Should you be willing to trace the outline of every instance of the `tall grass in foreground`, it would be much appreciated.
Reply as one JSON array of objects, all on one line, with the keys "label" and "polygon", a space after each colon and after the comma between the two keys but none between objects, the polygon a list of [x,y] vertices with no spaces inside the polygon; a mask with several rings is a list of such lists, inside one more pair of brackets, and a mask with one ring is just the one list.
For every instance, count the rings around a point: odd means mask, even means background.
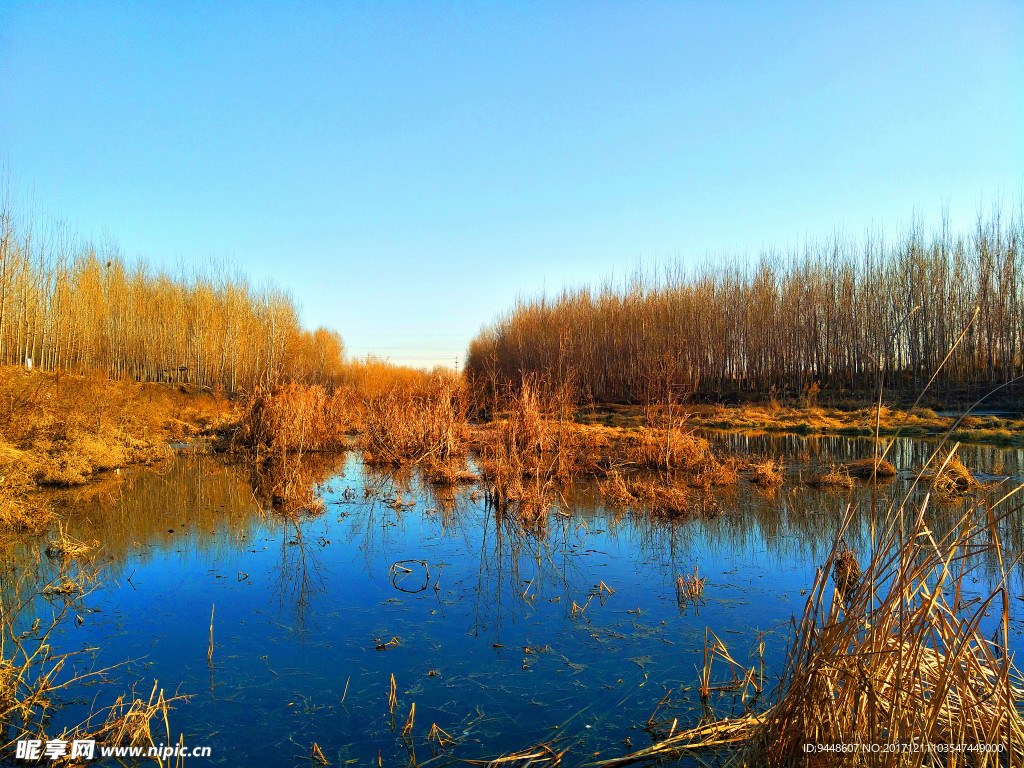
[{"label": "tall grass in foreground", "polygon": [[[1017,491],[975,503],[944,536],[935,534],[929,524],[929,496],[917,507],[896,502],[873,525],[874,552],[862,573],[842,541],[855,513],[851,504],[828,560],[820,568],[794,635],[782,680],[766,712],[719,720],[712,716],[693,729],[676,732],[655,745],[601,764],[604,768],[679,754],[685,750],[731,747],[730,766],[787,766],[808,764],[807,744],[879,744],[883,752],[819,753],[814,764],[894,766],[898,765],[989,766],[1024,763],[1024,681],[1012,660],[1008,647],[1010,595],[1007,590],[1007,572],[1018,563],[1005,563],[997,532],[1000,522],[1013,511],[1008,502]],[[972,576],[985,552],[995,553],[1002,578],[980,598],[970,597]],[[946,751],[943,745],[997,745],[1003,752]],[[885,752],[885,744],[922,744],[925,751]],[[999,616],[995,634],[981,628],[990,610]]]},{"label": "tall grass in foreground", "polygon": [[[170,705],[177,697],[167,698],[155,682],[149,696],[120,695],[107,707],[94,707],[83,722],[55,730],[52,721],[63,701],[82,694],[80,689],[106,682],[111,669],[86,669],[86,662],[92,648],[58,654],[50,644],[50,637],[73,611],[74,601],[89,589],[94,577],[83,568],[65,564],[59,577],[40,589],[31,582],[30,569],[21,570],[21,576],[6,572],[0,590],[0,763],[15,764],[16,741],[23,739],[47,740],[57,739],[70,743],[74,740],[91,739],[102,745],[152,747],[159,741],[172,745],[167,717]],[[72,765],[80,762],[65,757],[49,763],[55,765]],[[164,734],[154,734],[154,726],[162,721]],[[48,621],[41,617],[51,605],[55,606]],[[151,758],[162,766],[163,759]]]}]

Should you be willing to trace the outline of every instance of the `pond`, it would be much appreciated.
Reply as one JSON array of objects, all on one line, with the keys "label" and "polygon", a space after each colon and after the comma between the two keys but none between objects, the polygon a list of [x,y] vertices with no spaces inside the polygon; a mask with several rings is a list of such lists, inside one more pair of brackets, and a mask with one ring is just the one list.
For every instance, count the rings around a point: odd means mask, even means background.
[{"label": "pond", "polygon": [[[487,506],[473,487],[434,490],[412,473],[397,475],[369,470],[354,450],[332,458],[319,468],[325,513],[302,521],[284,520],[259,508],[244,469],[212,456],[184,452],[161,468],[56,498],[74,538],[101,543],[95,560],[104,575],[94,591],[76,600],[52,641],[59,650],[92,649],[86,657],[97,669],[131,660],[108,674],[114,685],[88,689],[67,702],[60,718],[76,723],[89,707],[132,687],[146,695],[156,679],[166,692],[187,696],[173,704],[171,730],[183,733],[186,746],[210,746],[212,757],[188,764],[286,766],[308,763],[314,742],[331,765],[440,765],[487,759],[547,742],[570,766],[618,756],[651,743],[648,719],[692,727],[703,714],[697,690],[707,628],[721,638],[737,661],[765,673],[762,702],[750,688],[711,697],[711,708],[721,717],[764,702],[784,662],[790,622],[800,614],[818,568],[827,557],[843,512],[851,501],[863,507],[846,541],[864,554],[872,494],[866,484],[838,494],[809,489],[798,478],[818,464],[870,456],[870,440],[714,434],[719,450],[783,457],[791,481],[772,494],[745,482],[715,493],[720,516],[671,524],[604,506],[593,484],[580,483],[542,530],[527,531]],[[990,479],[1023,475],[1021,450],[974,447],[960,450],[964,462]],[[935,443],[909,439],[898,443],[892,458],[902,475],[877,492],[879,506],[906,492],[911,471],[925,459]],[[60,563],[44,555],[45,541],[18,547],[13,566],[42,583],[58,574]],[[706,580],[702,601],[678,603],[675,580],[696,573]],[[1012,519],[1003,526],[1008,549],[1021,551],[1021,525]],[[964,502],[931,505],[936,519],[954,517]],[[435,724],[456,743],[442,748],[427,738]],[[1020,640],[1020,599],[1013,599],[1013,642]],[[713,680],[731,679],[728,664],[715,662]],[[51,604],[39,597],[35,611],[44,615]],[[208,660],[212,614],[213,654]]]}]

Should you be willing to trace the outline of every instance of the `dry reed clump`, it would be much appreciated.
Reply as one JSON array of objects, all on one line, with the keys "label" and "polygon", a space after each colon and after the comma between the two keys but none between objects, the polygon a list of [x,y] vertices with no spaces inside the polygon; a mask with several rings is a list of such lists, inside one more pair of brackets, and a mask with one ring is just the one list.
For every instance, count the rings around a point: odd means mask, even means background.
[{"label": "dry reed clump", "polygon": [[696,605],[702,601],[702,596],[706,581],[706,577],[699,577],[699,568],[695,565],[694,575],[687,574],[685,577],[681,574],[677,574],[676,585],[676,597],[678,606],[681,610],[691,603]]},{"label": "dry reed clump", "polygon": [[753,462],[750,466],[750,478],[751,482],[764,488],[773,488],[784,483],[783,467],[781,463],[773,459],[766,459],[758,462]]},{"label": "dry reed clump", "polygon": [[257,458],[263,455],[293,452],[317,452],[344,449],[351,427],[351,406],[346,391],[339,389],[330,392],[321,385],[303,385],[289,383],[268,388],[259,388],[246,400],[240,419],[231,439],[231,446],[255,454]]},{"label": "dry reed clump", "polygon": [[424,470],[428,481],[438,484],[451,484],[476,481],[476,475],[467,469],[466,458],[468,445],[467,402],[465,388],[461,379],[443,374],[438,374],[415,386],[396,386],[363,399],[361,411],[363,457],[366,464],[400,467],[419,464]]},{"label": "dry reed clump", "polygon": [[720,459],[715,456],[708,441],[678,426],[669,429],[652,427],[646,427],[627,433],[612,443],[612,464],[619,466],[634,466],[641,469],[671,471],[693,487],[707,489],[714,486],[734,485],[738,480],[737,461],[730,459]]},{"label": "dry reed clump", "polygon": [[56,536],[50,541],[45,551],[46,557],[57,558],[63,561],[73,560],[83,558],[99,546],[97,542],[85,543],[69,535],[64,524],[59,522]]},{"label": "dry reed clump", "polygon": [[867,458],[850,462],[843,465],[843,469],[852,477],[864,479],[870,479],[874,478],[883,479],[890,479],[896,476],[897,472],[896,468],[889,462],[884,459]]},{"label": "dry reed clump", "polygon": [[837,467],[833,466],[824,472],[818,472],[811,475],[805,482],[810,486],[824,488],[841,488],[850,489],[854,487],[854,482],[846,468],[841,466]]},{"label": "dry reed clump", "polygon": [[710,517],[718,511],[716,505],[710,500],[690,490],[687,484],[678,483],[669,478],[659,477],[655,478],[625,477],[617,471],[612,471],[605,480],[599,482],[599,489],[605,499],[617,506],[637,510],[644,510],[653,516],[668,519],[676,519],[688,517]]},{"label": "dry reed clump", "polygon": [[569,387],[552,388],[529,377],[524,380],[515,396],[509,401],[507,410],[485,435],[480,446],[481,461],[489,500],[500,507],[510,503],[516,504],[535,517],[546,506],[545,502],[549,494],[581,472],[594,472],[601,459],[601,453],[607,444],[599,431],[586,429],[573,422],[574,397]]},{"label": "dry reed clump", "polygon": [[956,454],[955,448],[950,454],[945,463],[941,464],[938,471],[924,476],[936,492],[947,495],[953,495],[967,492],[980,485]]},{"label": "dry reed clump", "polygon": [[677,426],[668,430],[649,427],[645,427],[626,434],[617,447],[616,458],[642,469],[664,470],[669,469],[680,469],[699,470],[714,458],[708,441]]},{"label": "dry reed clump", "polygon": [[[872,558],[859,578],[855,555],[840,543],[855,514],[851,505],[837,535],[837,543],[816,578],[791,644],[782,680],[766,712],[716,720],[713,716],[695,728],[674,733],[655,745],[601,765],[606,768],[638,761],[677,756],[685,750],[732,747],[727,766],[786,766],[806,764],[805,744],[877,744],[883,749],[871,754],[831,753],[823,764],[898,766],[942,765],[946,767],[1016,765],[1024,763],[1024,682],[1009,650],[1010,596],[998,532],[1012,510],[999,511],[986,501],[967,511],[944,537],[936,534],[927,520],[928,497],[916,510],[893,506],[880,519]],[[1001,572],[978,599],[964,599],[983,554],[995,552]],[[920,752],[886,752],[885,744],[922,744]],[[992,611],[996,632],[983,627],[983,618]],[[828,590],[830,572],[836,580],[836,589]],[[995,745],[1002,752],[984,751],[986,745]]]}]

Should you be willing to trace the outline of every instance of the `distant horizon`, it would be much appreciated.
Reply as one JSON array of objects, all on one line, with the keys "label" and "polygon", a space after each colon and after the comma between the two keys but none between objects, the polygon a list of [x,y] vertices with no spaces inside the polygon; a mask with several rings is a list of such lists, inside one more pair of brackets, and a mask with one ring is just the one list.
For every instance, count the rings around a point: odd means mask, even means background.
[{"label": "distant horizon", "polygon": [[347,354],[425,368],[462,362],[472,336],[523,297],[622,278],[640,266],[755,256],[767,247],[783,251],[841,233],[856,240],[869,228],[893,236],[921,215],[927,230],[936,229],[945,208],[954,232],[964,232],[999,199],[1007,216],[1020,210],[1024,184],[1024,103],[1011,94],[1024,92],[1024,7],[1008,2],[922,6],[879,2],[836,10],[802,2],[781,8],[726,4],[570,5],[262,5],[256,14],[246,4],[133,6],[98,2],[78,5],[9,4],[0,5],[0,161],[15,187],[94,244],[110,237],[130,263],[140,256],[157,268],[190,270],[220,259],[261,285],[268,280],[292,294],[308,327],[326,326],[342,334]]},{"label": "distant horizon", "polygon": [[[397,346],[387,341],[372,348],[352,349],[343,328],[310,321],[301,300],[299,286],[277,280],[273,275],[256,280],[246,269],[244,262],[231,256],[213,257],[206,262],[179,257],[174,264],[142,253],[128,254],[121,247],[116,234],[103,227],[100,235],[83,233],[57,212],[47,210],[45,204],[30,193],[19,193],[16,176],[6,169],[13,199],[27,201],[23,208],[38,219],[33,224],[52,224],[64,229],[64,234],[95,249],[98,255],[110,255],[107,249],[112,248],[130,266],[142,261],[152,268],[175,276],[193,273],[205,274],[209,268],[245,276],[255,287],[281,290],[290,295],[295,302],[305,327],[311,331],[321,326],[340,333],[345,344],[345,357],[354,360],[374,358],[399,365],[426,370],[438,367],[461,369],[465,363],[469,345],[477,332],[513,308],[516,302],[545,296],[554,297],[566,290],[623,284],[638,274],[657,277],[659,272],[681,265],[693,270],[713,260],[732,265],[751,264],[764,255],[791,256],[807,247],[836,240],[849,245],[858,245],[869,235],[888,245],[915,223],[927,234],[937,233],[941,230],[942,213],[933,216],[919,209],[888,227],[870,224],[857,233],[838,227],[822,235],[812,236],[807,232],[784,245],[766,242],[753,248],[708,250],[702,254],[687,254],[680,251],[659,259],[636,259],[633,264],[617,272],[593,275],[585,279],[551,285],[545,280],[531,292],[519,289],[508,304],[496,308],[491,316],[480,320],[479,326],[461,348],[450,347],[445,350],[455,352],[447,357],[435,353],[438,347],[411,342],[407,345]],[[969,236],[974,230],[979,218],[987,220],[996,212],[1006,219],[1024,218],[1024,184],[1010,200],[1005,197],[981,199],[972,218],[958,223],[947,219],[952,237]],[[0,170],[5,167],[0,157]]]}]

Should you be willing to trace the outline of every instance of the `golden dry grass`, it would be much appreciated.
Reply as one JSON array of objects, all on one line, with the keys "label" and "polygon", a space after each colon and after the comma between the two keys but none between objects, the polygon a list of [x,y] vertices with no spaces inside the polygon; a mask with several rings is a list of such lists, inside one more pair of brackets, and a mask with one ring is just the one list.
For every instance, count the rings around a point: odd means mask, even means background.
[{"label": "golden dry grass", "polygon": [[766,488],[772,488],[783,484],[784,480],[783,468],[782,463],[774,459],[766,459],[762,461],[754,462],[750,465],[750,481],[757,485]]},{"label": "golden dry grass", "polygon": [[99,375],[72,375],[38,372],[10,366],[0,368],[0,535],[15,533],[39,534],[52,524],[53,515],[48,503],[32,492],[42,485],[73,486],[84,484],[101,472],[154,463],[166,456],[168,440],[187,440],[207,434],[228,422],[231,406],[225,398],[208,393],[194,392],[183,387],[109,380]]},{"label": "golden dry grass", "polygon": [[660,476],[639,476],[627,477],[616,471],[612,471],[605,480],[599,482],[599,488],[604,498],[615,506],[644,512],[654,517],[672,520],[682,518],[709,517],[718,513],[718,507],[707,494],[691,490],[690,483]]},{"label": "golden dry grass", "polygon": [[[232,405],[224,398],[210,393],[192,391],[183,387],[109,380],[104,377],[30,372],[14,366],[0,370],[0,440],[7,444],[4,453],[32,473],[34,483],[49,485],[75,485],[84,483],[96,472],[155,462],[165,456],[165,445],[170,440],[188,440],[208,433],[226,421]],[[16,457],[10,450],[21,451]]]},{"label": "golden dry grass", "polygon": [[874,478],[883,479],[890,479],[896,476],[897,472],[895,467],[891,463],[884,459],[867,458],[846,463],[842,466],[850,476],[865,479],[870,479]]},{"label": "golden dry grass", "polygon": [[348,391],[339,389],[331,392],[321,385],[300,386],[294,382],[273,387],[259,388],[246,399],[237,425],[233,431],[231,441],[232,446],[260,455],[293,452],[315,452],[335,450],[345,447],[347,436],[352,430],[352,404]]},{"label": "golden dry grass", "polygon": [[[1024,682],[1009,650],[1010,597],[999,532],[1012,510],[1006,506],[1011,494],[994,502],[985,499],[966,512],[946,535],[937,535],[930,524],[928,497],[916,508],[892,506],[879,517],[872,557],[862,573],[855,554],[841,542],[856,513],[851,504],[837,533],[832,552],[819,571],[795,630],[781,683],[764,710],[719,719],[710,714],[694,727],[673,732],[653,745],[598,765],[607,768],[643,761],[670,759],[690,750],[731,748],[723,757],[725,765],[784,767],[807,764],[806,744],[936,744],[936,751],[883,751],[868,754],[836,753],[821,756],[823,765],[991,767],[1024,763]],[[965,598],[980,566],[979,555],[994,552],[1001,571],[978,599]],[[991,613],[996,632],[983,627],[983,617]],[[1001,753],[976,749],[994,744]],[[836,586],[829,590],[830,573]]]},{"label": "golden dry grass", "polygon": [[466,407],[463,387],[460,380],[454,377],[439,377],[411,386],[396,386],[368,397],[361,403],[361,442],[366,462],[397,466],[420,462],[432,457],[442,460],[464,453],[466,442]]},{"label": "golden dry grass", "polygon": [[961,494],[979,486],[979,484],[970,471],[961,461],[954,450],[945,462],[939,466],[935,472],[927,474],[924,477],[937,492],[948,495]]},{"label": "golden dry grass", "polygon": [[824,471],[816,472],[812,474],[805,480],[806,484],[814,487],[829,488],[838,488],[849,489],[854,487],[854,481],[845,467],[834,467],[834,466]]}]

